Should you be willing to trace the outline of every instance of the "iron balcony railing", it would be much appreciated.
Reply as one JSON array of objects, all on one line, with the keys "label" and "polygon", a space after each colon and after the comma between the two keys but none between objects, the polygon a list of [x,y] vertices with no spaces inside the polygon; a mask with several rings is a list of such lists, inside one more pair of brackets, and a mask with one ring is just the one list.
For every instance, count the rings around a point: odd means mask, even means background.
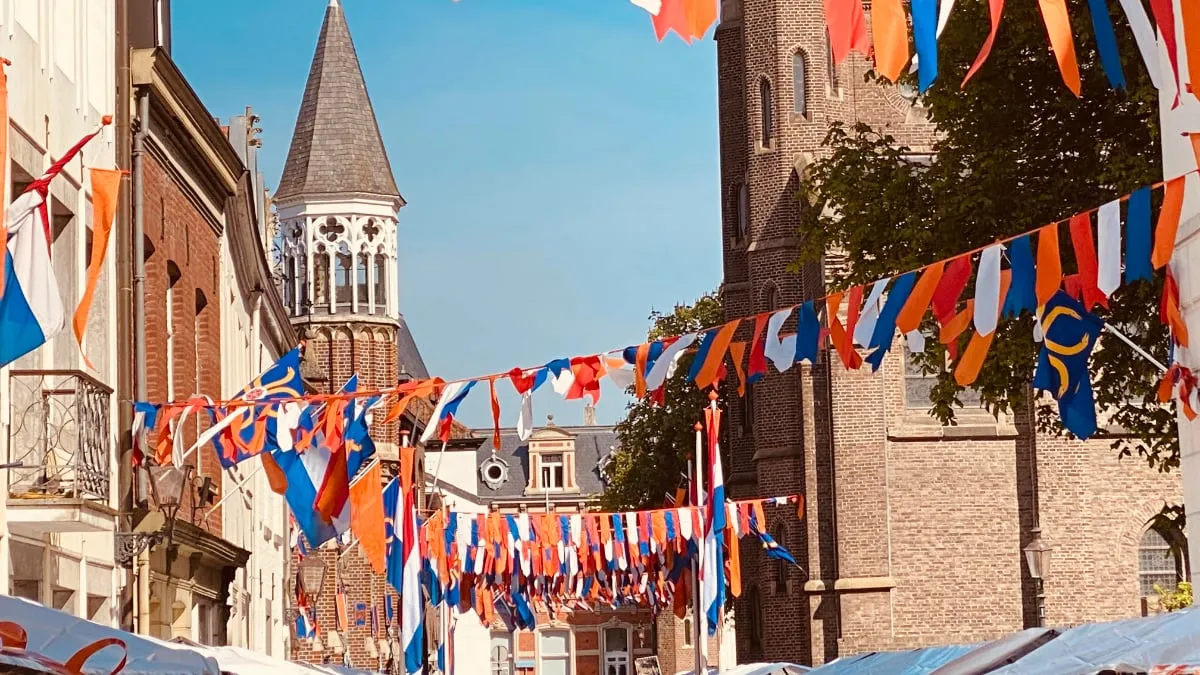
[{"label": "iron balcony railing", "polygon": [[10,372],[10,401],[12,416],[9,438],[10,461],[21,466],[10,469],[9,498],[73,498],[108,502],[110,487],[110,403],[113,390],[84,372],[71,370],[15,370]]}]

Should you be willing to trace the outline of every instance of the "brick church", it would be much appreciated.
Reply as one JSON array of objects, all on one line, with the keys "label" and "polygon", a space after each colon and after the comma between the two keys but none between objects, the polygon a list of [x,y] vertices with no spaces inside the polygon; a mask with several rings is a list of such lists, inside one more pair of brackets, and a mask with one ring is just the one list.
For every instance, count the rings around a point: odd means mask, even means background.
[{"label": "brick church", "polygon": [[[794,553],[803,570],[774,563],[755,551],[742,552],[744,594],[736,604],[738,661],[790,661],[815,664],[861,651],[903,649],[941,643],[973,643],[1039,624],[1039,597],[1022,549],[1039,536],[1052,550],[1043,578],[1045,624],[1058,626],[1141,615],[1155,583],[1173,587],[1187,563],[1173,558],[1163,534],[1146,526],[1164,504],[1182,502],[1179,474],[1161,474],[1135,459],[1120,462],[1110,445],[1116,427],[1086,443],[1034,433],[1028,413],[998,420],[967,402],[955,427],[944,427],[928,415],[930,380],[906,366],[903,348],[896,347],[878,374],[845,370],[827,359],[764,378],[731,411],[732,464],[726,478],[733,498],[805,492],[809,501],[803,523],[781,508],[771,525],[777,539]],[[723,0],[717,40],[724,306],[731,319],[823,296],[827,269],[846,260],[834,250],[798,275],[786,270],[799,256],[797,178],[816,156],[829,123],[866,121],[922,154],[931,152],[933,129],[912,91],[863,83],[869,63],[855,53],[839,67],[832,65],[820,0]]]}]

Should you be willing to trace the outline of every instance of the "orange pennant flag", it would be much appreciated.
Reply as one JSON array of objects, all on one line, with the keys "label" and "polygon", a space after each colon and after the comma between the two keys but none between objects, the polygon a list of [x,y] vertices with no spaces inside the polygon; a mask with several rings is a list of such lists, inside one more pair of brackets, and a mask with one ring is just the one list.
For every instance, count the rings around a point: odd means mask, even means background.
[{"label": "orange pennant flag", "polygon": [[1036,281],[1036,296],[1038,305],[1042,306],[1057,292],[1062,282],[1062,269],[1058,238],[1058,223],[1052,223],[1039,229],[1038,240]]},{"label": "orange pennant flag", "polygon": [[734,342],[729,345],[729,352],[730,356],[733,361],[735,371],[738,378],[738,396],[745,396],[746,382],[745,370],[743,364],[746,346],[746,342]]},{"label": "orange pennant flag", "polygon": [[919,328],[921,322],[932,301],[934,293],[943,275],[945,261],[939,261],[927,267],[916,283],[908,298],[897,317],[896,325],[901,334],[906,334]]},{"label": "orange pennant flag", "polygon": [[[119,169],[89,169],[91,181],[93,210],[93,238],[90,264],[87,270],[87,279],[85,289],[73,316],[73,326],[75,335],[82,354],[82,343],[88,317],[107,251],[109,238],[113,225],[122,173]],[[95,370],[87,356],[83,354],[84,361],[88,368]]]},{"label": "orange pennant flag", "polygon": [[434,395],[445,382],[439,376],[431,379],[402,385],[397,389],[402,394],[391,408],[383,421],[384,425],[400,418],[405,412],[411,401],[417,398],[424,398]]},{"label": "orange pennant flag", "polygon": [[717,0],[685,0],[685,12],[691,37],[698,40],[703,38],[708,29],[715,23],[718,13]]},{"label": "orange pennant flag", "polygon": [[[8,135],[9,123],[7,77],[5,66],[10,64],[8,59],[0,57],[0,157],[8,157]],[[7,241],[8,237],[7,224],[7,211],[8,197],[6,193],[8,180],[6,178],[0,181],[0,297],[3,297],[6,276],[5,263],[7,256]]]},{"label": "orange pennant flag", "polygon": [[901,0],[873,0],[871,11],[871,22],[874,35],[874,44],[876,68],[880,74],[892,82],[897,82],[909,58],[907,26],[908,22]]},{"label": "orange pennant flag", "polygon": [[1154,244],[1151,259],[1155,270],[1160,269],[1169,263],[1173,253],[1182,210],[1185,187],[1185,176],[1180,176],[1171,180],[1166,183],[1163,202],[1155,229]]},{"label": "orange pennant flag", "polygon": [[362,472],[350,486],[349,498],[351,511],[351,530],[358,540],[360,548],[375,572],[381,575],[386,573],[386,536],[382,488],[383,480],[380,461],[375,461],[368,469]]},{"label": "orange pennant flag", "polygon": [[1081,81],[1069,16],[1065,0],[1038,0],[1041,12],[1063,81],[1076,97],[1081,96]]},{"label": "orange pennant flag", "polygon": [[973,317],[974,311],[974,299],[968,299],[964,310],[942,325],[939,334],[939,341],[943,344],[949,345],[959,337],[969,325]]},{"label": "orange pennant flag", "polygon": [[[954,375],[957,383],[961,386],[969,386],[974,383],[978,376],[988,353],[994,337],[997,331],[991,331],[988,335],[982,336],[978,333],[974,334],[955,369]],[[1003,306],[1011,281],[1011,270],[1002,270],[1001,275],[1001,281],[997,314],[999,314],[999,308]]]},{"label": "orange pennant flag", "polygon": [[661,42],[669,31],[673,30],[686,42],[691,43],[691,31],[688,10],[687,0],[662,0],[658,14],[651,17],[657,40]]},{"label": "orange pennant flag", "polygon": [[740,544],[738,536],[732,530],[727,528],[726,533],[729,552],[728,568],[728,575],[730,586],[730,590],[733,597],[740,598],[742,591],[742,587],[740,557]]},{"label": "orange pennant flag", "polygon": [[1180,5],[1184,41],[1187,52],[1186,56],[1189,74],[1192,82],[1188,84],[1188,88],[1196,98],[1200,100],[1200,2],[1184,0]]},{"label": "orange pennant flag", "polygon": [[703,389],[709,386],[717,379],[718,372],[741,319],[734,319],[726,324],[718,331],[709,347],[706,357],[695,379],[696,384]]},{"label": "orange pennant flag", "polygon": [[500,415],[500,406],[495,387],[495,377],[489,377],[488,379],[492,417],[493,417],[493,448],[498,450],[501,446]]},{"label": "orange pennant flag", "polygon": [[830,340],[836,349],[846,369],[859,369],[862,365],[862,358],[854,348],[852,342],[851,337],[843,326],[839,317],[839,313],[844,293],[839,292],[829,295],[826,300],[827,312],[827,320],[830,336]]},{"label": "orange pennant flag", "polygon": [[[1198,169],[1200,169],[1200,132],[1194,132],[1189,134],[1189,136],[1192,146],[1194,155]],[[1200,87],[1193,87],[1195,89]]]}]

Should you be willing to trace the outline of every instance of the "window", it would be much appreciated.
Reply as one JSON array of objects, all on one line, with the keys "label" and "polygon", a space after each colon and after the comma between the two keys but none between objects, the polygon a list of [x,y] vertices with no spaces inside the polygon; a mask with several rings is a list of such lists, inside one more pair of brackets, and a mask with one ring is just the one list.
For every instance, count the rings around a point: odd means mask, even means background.
[{"label": "window", "polygon": [[630,661],[629,630],[625,628],[606,628],[603,633],[604,639],[604,675],[630,675]]},{"label": "window", "polygon": [[374,311],[381,313],[386,312],[387,304],[387,257],[382,253],[375,254],[375,276]]},{"label": "window", "polygon": [[167,262],[168,286],[165,298],[166,347],[167,395],[169,400],[174,400],[176,396],[175,385],[175,337],[174,298],[177,284],[181,278],[181,273],[177,265],[172,261]]},{"label": "window", "polygon": [[744,396],[740,398],[740,425],[739,430],[741,436],[748,436],[752,434],[753,425],[754,407],[753,403],[755,383],[747,382]]},{"label": "window", "polygon": [[1184,564],[1177,551],[1159,530],[1152,528],[1145,531],[1139,544],[1139,570],[1140,592],[1143,597],[1156,595],[1154,588],[1156,584],[1165,590],[1173,590],[1179,582],[1184,580],[1185,576]]},{"label": "window", "polygon": [[330,282],[330,259],[324,248],[319,248],[313,257],[314,275],[314,285],[313,298],[314,306],[329,308],[330,296],[329,288]]},{"label": "window", "polygon": [[806,101],[807,89],[806,66],[804,55],[798,52],[792,56],[793,74],[793,83],[794,99],[793,112],[799,115],[806,115]]},{"label": "window", "polygon": [[357,263],[355,271],[357,303],[361,306],[359,311],[365,310],[369,300],[368,293],[369,289],[368,272],[371,266],[370,255],[366,253],[361,253],[357,255]]},{"label": "window", "polygon": [[490,675],[512,675],[512,661],[511,656],[512,638],[510,633],[492,632],[491,636],[490,651]]},{"label": "window", "polygon": [[283,302],[288,310],[293,314],[296,305],[295,300],[296,278],[296,262],[295,257],[289,254],[285,254],[284,271],[284,279]]},{"label": "window", "polygon": [[763,635],[763,615],[760,595],[757,587],[751,587],[747,594],[749,643],[752,650],[758,651],[762,649]]},{"label": "window", "polygon": [[739,240],[744,240],[748,237],[749,229],[750,211],[748,187],[747,183],[743,182],[738,185],[736,196],[736,235]]},{"label": "window", "polygon": [[540,456],[541,476],[541,487],[544,489],[561,489],[565,487],[564,476],[564,467],[563,456],[560,452],[551,454],[544,454]]},{"label": "window", "polygon": [[[776,594],[788,594],[788,567],[786,562],[782,560],[773,560],[774,572],[775,590]],[[780,546],[786,548],[786,529],[782,523],[778,523],[774,529],[772,536]]]},{"label": "window", "polygon": [[343,305],[348,306],[351,304],[353,281],[352,270],[352,256],[347,252],[343,250],[337,253],[336,258],[337,269],[336,284],[336,301],[338,305]]},{"label": "window", "polygon": [[564,630],[546,630],[539,633],[538,640],[538,655],[539,665],[537,672],[541,675],[570,675],[572,671],[571,665],[570,642],[569,632]]},{"label": "window", "polygon": [[195,598],[196,621],[193,631],[193,639],[200,644],[213,646],[221,644],[217,641],[217,636],[215,632],[216,610],[214,603],[210,600],[205,598]]},{"label": "window", "polygon": [[[928,410],[932,408],[932,395],[938,380],[939,372],[929,373],[924,372],[920,364],[919,365],[905,342],[904,350],[905,366],[905,401],[907,409],[920,410]],[[978,391],[968,388],[958,394],[958,399],[962,402],[964,410],[981,405],[981,399]],[[944,366],[941,372],[946,371]]]},{"label": "window", "polygon": [[682,622],[683,626],[683,647],[692,647],[694,644],[694,626],[691,606],[689,605],[688,611]]},{"label": "window", "polygon": [[831,41],[827,30],[827,65],[828,71],[827,75],[830,94],[835,96],[839,95],[840,85],[837,68],[833,54]]},{"label": "window", "polygon": [[773,138],[773,105],[771,87],[770,82],[765,78],[760,79],[760,97],[761,117],[760,121],[761,131],[761,146],[765,148],[770,148]]}]

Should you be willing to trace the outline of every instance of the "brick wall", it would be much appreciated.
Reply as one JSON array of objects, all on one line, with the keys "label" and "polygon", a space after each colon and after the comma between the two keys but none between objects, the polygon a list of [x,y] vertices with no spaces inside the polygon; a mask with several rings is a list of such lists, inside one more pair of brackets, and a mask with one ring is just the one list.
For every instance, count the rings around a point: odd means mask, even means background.
[{"label": "brick wall", "polygon": [[[153,401],[184,400],[197,393],[218,397],[221,393],[219,291],[220,235],[216,225],[206,218],[179,177],[166,167],[155,152],[149,152],[144,159],[144,229],[146,240],[146,341],[148,398]],[[188,464],[199,464],[198,477],[210,477],[218,488],[221,484],[221,471],[213,444],[208,444],[189,457]],[[196,523],[216,536],[222,537],[222,513],[219,507],[209,516]],[[197,436],[197,423],[194,417],[183,426],[184,447],[191,447]],[[167,293],[172,293],[172,349],[168,352]],[[193,511],[189,502],[181,508],[179,518],[191,518]],[[172,363],[173,394],[168,387],[168,357]],[[171,278],[177,268],[179,276],[172,286]],[[208,511],[206,507],[197,512],[198,518]],[[206,301],[206,305],[197,313],[197,307]],[[200,429],[208,427],[205,419]]]},{"label": "brick wall", "polygon": [[[898,343],[879,374],[846,371],[826,359],[763,378],[745,401],[726,391],[731,423],[729,485],[731,496],[807,494],[807,512],[802,524],[786,508],[767,513],[772,528],[783,525],[784,542],[804,570],[780,569],[753,547],[742,548],[744,596],[736,602],[739,659],[817,663],[855,652],[987,639],[1031,625],[1035,618],[1034,589],[1021,553],[1036,519],[1054,551],[1045,581],[1048,622],[1073,623],[1138,615],[1137,543],[1147,520],[1166,502],[1180,501],[1178,476],[1157,474],[1135,460],[1119,463],[1105,438],[1085,443],[1033,434],[1027,413],[1006,421],[964,414],[961,427],[943,429],[920,410],[906,410],[901,349]],[[829,123],[865,121],[918,151],[927,153],[935,136],[921,109],[911,107],[896,88],[863,82],[868,63],[855,53],[836,71],[837,83],[831,82],[822,6],[817,0],[725,0],[717,33],[724,286],[723,297],[727,318],[741,317],[823,295],[824,271],[815,263],[791,273],[800,249],[796,167],[806,151],[818,158]],[[804,58],[804,112],[796,112],[793,55]],[[770,86],[772,132],[770,142],[763,144],[762,83]],[[747,232],[742,237],[737,193],[744,182],[749,196]],[[763,617],[756,636],[750,616]]]}]

